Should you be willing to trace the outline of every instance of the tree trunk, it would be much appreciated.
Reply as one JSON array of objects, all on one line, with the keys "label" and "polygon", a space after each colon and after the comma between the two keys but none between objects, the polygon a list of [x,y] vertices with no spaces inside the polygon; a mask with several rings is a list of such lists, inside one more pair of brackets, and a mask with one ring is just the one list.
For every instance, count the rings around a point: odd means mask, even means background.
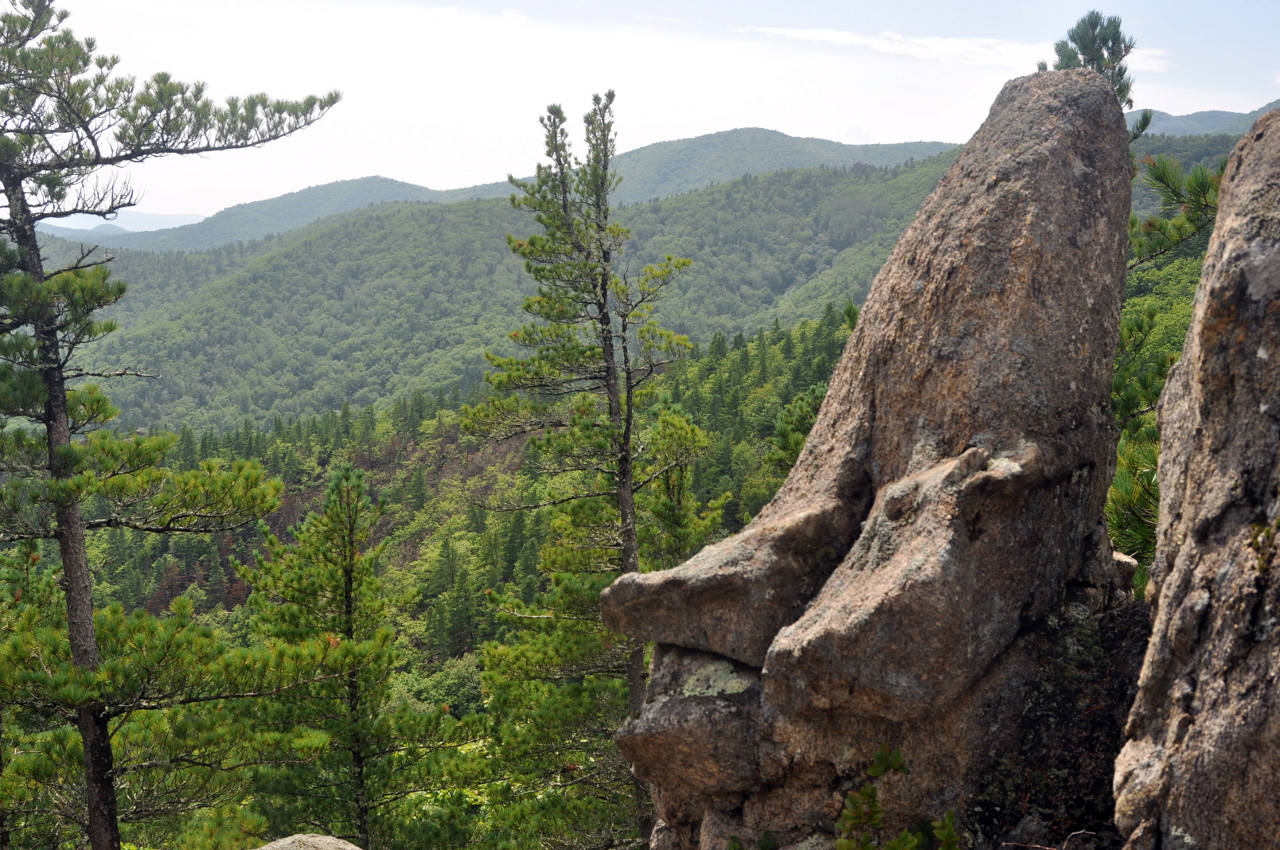
[{"label": "tree trunk", "polygon": [[[83,671],[96,670],[100,662],[93,617],[92,586],[85,543],[86,529],[78,500],[72,496],[54,506],[55,532],[61,558],[70,648],[73,663]],[[105,708],[95,702],[77,708],[77,725],[83,741],[86,788],[88,836],[92,850],[120,850],[116,795],[113,780],[114,761]],[[61,346],[51,306],[31,321],[39,357],[39,373],[47,395],[41,424],[45,426],[48,470],[52,481],[65,481],[76,473],[65,450],[71,445],[71,430]],[[36,282],[46,281],[33,221],[21,185],[4,180],[14,238],[20,252],[19,267]]]},{"label": "tree trunk", "polygon": [[117,819],[117,803],[113,779],[113,756],[106,713],[102,706],[94,704],[80,709],[77,716],[77,724],[83,741],[86,776],[86,792],[88,836],[92,850],[120,850],[121,845]]},{"label": "tree trunk", "polygon": [[[633,435],[634,415],[633,374],[628,337],[628,324],[624,315],[620,320],[620,342],[617,353],[622,361],[619,371],[613,347],[606,345],[606,370],[611,420],[617,434],[616,498],[619,515],[620,556],[622,573],[639,572],[639,557],[635,497]],[[629,717],[637,717],[643,706],[647,677],[643,642],[628,640],[629,649],[626,670],[627,708]],[[647,839],[655,825],[648,787],[632,774],[631,780],[637,830],[641,839]],[[612,342],[612,332],[607,321],[604,328]]]},{"label": "tree trunk", "polygon": [[[4,807],[4,801],[0,799],[0,850],[9,850],[11,845],[10,830],[6,809]],[[0,776],[3,776],[5,765],[4,721],[3,706],[0,706]]]},{"label": "tree trunk", "polygon": [[[96,670],[100,660],[93,617],[91,580],[85,544],[86,530],[79,503],[73,499],[55,506],[55,532],[62,564],[69,639],[73,663],[84,671]],[[95,701],[78,709],[77,724],[83,741],[89,838],[92,850],[120,850],[113,771],[114,762],[105,708]],[[67,479],[74,474],[67,461],[65,450],[70,444],[70,430],[65,383],[60,363],[60,351],[55,333],[46,327],[37,326],[36,333],[43,365],[40,372],[47,392],[45,419],[50,474],[55,481]]]},{"label": "tree trunk", "polygon": [[[362,721],[362,697],[358,670],[348,672],[345,677],[348,721],[351,725],[352,788],[357,834],[362,850],[374,850],[371,840],[369,819],[370,807],[367,788],[365,748]],[[356,639],[355,571],[358,551],[355,508],[345,511],[342,533],[343,605],[341,630],[348,644],[353,644]]]},{"label": "tree trunk", "polygon": [[352,758],[352,780],[357,832],[362,850],[375,850],[372,844],[369,819],[370,805],[367,786],[365,758],[365,749],[361,725],[360,687],[357,673],[348,673],[347,679],[348,715],[354,731],[351,750]]}]

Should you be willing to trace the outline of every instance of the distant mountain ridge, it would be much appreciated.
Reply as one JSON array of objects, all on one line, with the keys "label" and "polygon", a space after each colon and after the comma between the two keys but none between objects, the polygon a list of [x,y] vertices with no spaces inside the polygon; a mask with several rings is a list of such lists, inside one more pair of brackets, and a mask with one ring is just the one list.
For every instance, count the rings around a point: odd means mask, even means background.
[{"label": "distant mountain ridge", "polygon": [[[1153,120],[1147,133],[1179,136],[1184,135],[1222,134],[1241,135],[1248,131],[1255,121],[1265,113],[1280,107],[1280,98],[1248,113],[1241,113],[1217,110],[1203,111],[1182,115],[1175,115],[1153,110]],[[1141,110],[1126,112],[1126,119],[1130,128],[1134,125]]]},{"label": "distant mountain ridge", "polygon": [[[613,196],[619,204],[630,204],[684,193],[751,174],[758,175],[786,169],[815,167],[892,166],[932,156],[957,145],[939,142],[852,145],[812,138],[797,138],[772,130],[745,128],[650,145],[617,155],[615,163],[623,182]],[[504,181],[451,190],[436,190],[383,177],[366,177],[315,186],[274,198],[233,206],[197,223],[163,230],[125,233],[49,228],[45,231],[68,240],[96,242],[106,248],[151,251],[202,251],[237,242],[247,242],[295,230],[314,221],[380,203],[397,202],[427,202],[442,203],[508,197],[513,188]]]},{"label": "distant mountain ridge", "polygon": [[[504,238],[536,229],[529,216],[499,198],[455,203],[385,203],[331,216],[277,237],[197,252],[119,251],[110,267],[113,275],[129,284],[129,294],[108,313],[121,329],[92,346],[90,366],[103,369],[130,367],[159,374],[156,380],[114,382],[110,389],[126,427],[229,427],[334,410],[343,404],[372,405],[412,391],[467,391],[485,371],[484,350],[501,350],[511,329],[523,320],[519,305],[533,287]],[[667,255],[694,259],[659,307],[660,322],[704,344],[714,336],[790,324],[864,296],[875,274],[917,208],[954,158],[954,151],[891,169],[868,167],[798,169],[738,177],[706,188],[622,208],[617,221],[632,230],[631,270]],[[1216,162],[1234,143],[1233,136],[1157,136],[1137,141],[1135,155],[1175,155],[1188,164]],[[44,249],[53,263],[74,260],[77,246],[49,238]]]},{"label": "distant mountain ridge", "polygon": [[[383,401],[408,392],[472,388],[487,368],[483,351],[504,348],[508,333],[522,321],[520,306],[533,287],[504,237],[537,230],[530,217],[499,198],[446,204],[413,202],[378,204],[324,219],[271,239],[227,245],[204,252],[117,252],[111,274],[129,284],[129,293],[109,314],[121,327],[87,353],[94,368],[125,365],[159,374],[155,380],[113,382],[110,393],[123,412],[122,427],[195,425],[232,429],[248,418],[256,423]],[[746,176],[668,198],[628,205],[617,217],[634,234],[627,252],[633,270],[669,254],[695,260],[660,304],[659,321],[698,340],[820,316],[825,306],[861,300],[875,273],[922,200],[945,172],[951,153],[888,169],[867,166],[786,170]],[[76,257],[75,246],[50,238],[44,248],[53,263]]]}]

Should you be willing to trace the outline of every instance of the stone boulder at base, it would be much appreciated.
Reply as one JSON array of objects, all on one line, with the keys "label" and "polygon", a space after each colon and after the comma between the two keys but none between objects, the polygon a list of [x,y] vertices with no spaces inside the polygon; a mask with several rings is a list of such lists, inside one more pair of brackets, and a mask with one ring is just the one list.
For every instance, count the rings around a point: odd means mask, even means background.
[{"label": "stone boulder at base", "polygon": [[[1131,166],[1123,118],[1113,91],[1099,74],[1079,70],[1036,74],[1007,83],[984,123],[919,212],[876,279],[800,458],[776,496],[744,530],[670,571],[623,576],[602,597],[607,625],[659,645],[645,707],[619,734],[619,744],[640,778],[652,783],[661,820],[652,847],[717,850],[772,834],[783,846],[829,846],[842,798],[884,744],[902,749],[912,773],[886,781],[881,794],[890,831],[954,811],[973,842],[993,841],[1024,820],[1063,825],[1091,806],[1110,818],[1109,768],[1120,742],[1114,659],[1122,657],[1106,628],[1142,635],[1124,615],[1101,610],[1120,596],[1101,511],[1114,466],[1115,431],[1108,399],[1123,282]],[[1076,791],[1084,798],[1072,816],[1049,810]],[[1072,774],[1051,789],[1048,776]]]},{"label": "stone boulder at base", "polygon": [[1154,586],[1154,627],[1115,776],[1117,826],[1129,837],[1128,850],[1280,847],[1280,466],[1280,110],[1262,117],[1231,154],[1221,185],[1216,226],[1208,248],[1183,355],[1171,373],[1160,402],[1161,451],[1158,472],[1161,500],[1152,582]]},{"label": "stone boulder at base", "polygon": [[259,850],[361,850],[357,846],[346,841],[333,837],[310,834],[299,834],[275,841],[258,849]]}]

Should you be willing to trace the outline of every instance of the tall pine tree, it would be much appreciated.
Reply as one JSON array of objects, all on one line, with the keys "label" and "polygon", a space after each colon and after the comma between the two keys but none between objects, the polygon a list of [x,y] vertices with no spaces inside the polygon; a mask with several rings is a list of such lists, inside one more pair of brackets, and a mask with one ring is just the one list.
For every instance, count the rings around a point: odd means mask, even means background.
[{"label": "tall pine tree", "polygon": [[99,672],[104,660],[94,617],[92,577],[85,544],[90,529],[120,526],[163,532],[223,527],[243,523],[273,506],[276,492],[254,466],[205,465],[186,473],[173,473],[158,465],[176,441],[170,437],[119,438],[102,428],[116,413],[103,394],[85,380],[110,376],[76,366],[77,349],[111,331],[112,325],[95,317],[125,292],[88,253],[61,270],[44,267],[35,225],[75,213],[107,215],[134,202],[130,189],[102,178],[102,169],[171,154],[191,154],[255,146],[291,133],[315,121],[337,100],[337,94],[295,102],[273,101],[262,95],[230,99],[220,107],[205,97],[202,84],[187,85],[160,73],[143,83],[115,73],[116,58],[97,54],[93,40],[78,38],[63,26],[66,15],[47,0],[17,0],[0,19],[0,186],[6,203],[0,231],[15,250],[0,289],[0,413],[12,423],[0,436],[0,463],[6,476],[0,498],[0,535],[5,540],[46,539],[57,542],[71,671],[78,680],[74,714],[83,753],[86,834],[93,850],[118,850],[120,844],[111,698]]},{"label": "tall pine tree", "polygon": [[[498,394],[468,413],[468,424],[497,438],[528,437],[528,464],[538,480],[538,504],[552,508],[551,539],[540,552],[548,589],[530,606],[506,602],[518,636],[485,652],[491,714],[498,720],[496,763],[503,765],[506,799],[500,799],[492,821],[500,847],[613,847],[647,837],[653,819],[647,791],[632,779],[610,738],[622,718],[640,708],[646,676],[643,645],[606,631],[599,622],[598,595],[618,574],[641,569],[638,495],[657,480],[675,487],[674,471],[697,447],[663,444],[661,458],[640,438],[649,382],[663,366],[690,349],[687,340],[659,326],[652,314],[656,301],[689,261],[669,257],[632,274],[623,254],[629,233],[612,219],[611,193],[619,181],[614,172],[613,92],[595,96],[584,119],[586,150],[583,160],[572,156],[564,112],[553,104],[542,118],[546,158],[531,181],[517,181],[513,204],[532,213],[542,232],[508,242],[538,286],[523,308],[533,319],[511,335],[526,355],[489,358],[494,369],[486,378]],[[690,435],[667,422],[662,436]],[[695,516],[683,503],[672,515]]]}]

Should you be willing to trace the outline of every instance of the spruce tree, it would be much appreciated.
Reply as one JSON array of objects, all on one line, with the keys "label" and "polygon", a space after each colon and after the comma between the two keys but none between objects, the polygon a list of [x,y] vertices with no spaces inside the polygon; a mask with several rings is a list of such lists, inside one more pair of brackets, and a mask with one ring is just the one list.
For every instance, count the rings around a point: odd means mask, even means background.
[{"label": "spruce tree", "polygon": [[91,380],[123,373],[94,372],[76,364],[79,349],[113,329],[96,315],[117,301],[125,291],[89,252],[59,270],[44,267],[35,225],[79,212],[107,217],[135,200],[129,188],[103,177],[103,169],[165,155],[193,154],[255,146],[293,132],[317,120],[337,99],[336,94],[294,102],[274,101],[262,95],[230,99],[220,107],[205,97],[203,84],[185,84],[159,73],[143,83],[115,73],[116,57],[97,54],[94,40],[76,38],[50,0],[16,0],[0,20],[0,184],[6,204],[0,232],[13,248],[0,287],[0,412],[9,424],[0,434],[0,461],[5,475],[0,500],[0,540],[48,539],[57,542],[65,607],[68,675],[73,682],[75,723],[83,751],[86,835],[93,850],[119,850],[120,842],[111,722],[115,714],[94,615],[92,579],[85,535],[94,528],[129,527],[158,532],[201,530],[239,525],[273,507],[277,491],[253,464],[204,464],[188,472],[175,472],[160,465],[175,441],[171,436],[121,438],[104,429],[116,412]]}]

